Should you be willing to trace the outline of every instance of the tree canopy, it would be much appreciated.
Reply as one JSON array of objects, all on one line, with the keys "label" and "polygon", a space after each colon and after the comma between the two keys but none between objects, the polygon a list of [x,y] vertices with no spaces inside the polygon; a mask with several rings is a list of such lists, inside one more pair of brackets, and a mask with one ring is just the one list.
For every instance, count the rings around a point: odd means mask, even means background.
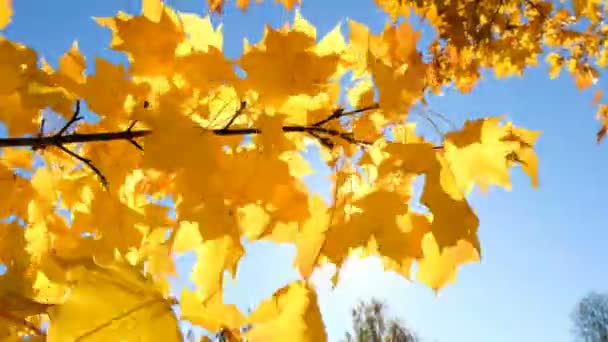
[{"label": "tree canopy", "polygon": [[[538,187],[535,143],[541,132],[519,127],[499,116],[470,121],[433,142],[419,135],[407,112],[450,85],[463,92],[473,91],[484,70],[492,70],[499,77],[518,75],[545,58],[552,78],[565,66],[581,89],[591,88],[607,62],[605,5],[596,0],[577,0],[565,4],[533,0],[443,1],[375,1],[387,14],[387,24],[381,33],[373,34],[365,24],[351,20],[319,38],[314,27],[296,10],[293,22],[280,28],[266,27],[260,42],[244,42],[242,55],[231,60],[224,55],[222,29],[212,24],[209,16],[178,12],[158,0],[144,0],[140,16],[119,12],[114,17],[94,18],[101,28],[113,32],[109,47],[128,56],[128,65],[118,65],[104,59],[85,60],[76,42],[59,60],[57,69],[24,44],[0,36],[0,118],[9,135],[0,139],[2,195],[0,203],[0,262],[7,269],[0,277],[0,336],[8,342],[29,334],[33,340],[70,341],[85,338],[107,342],[116,338],[173,341],[182,339],[172,307],[179,304],[181,318],[231,340],[272,341],[324,341],[326,336],[314,289],[308,280],[316,266],[331,262],[339,267],[349,255],[379,255],[387,268],[409,279],[412,265],[417,263],[416,279],[436,291],[453,280],[459,265],[479,260],[481,248],[477,233],[479,221],[466,198],[473,187],[510,186],[510,168],[519,165]],[[235,273],[244,251],[241,238],[294,244],[298,250],[295,265],[303,278],[279,289],[247,316],[223,300],[222,287],[224,275]],[[320,148],[322,160],[333,170],[333,195],[330,203],[311,193],[302,177],[313,171],[302,153],[310,143]],[[193,250],[199,258],[190,276],[196,287],[171,297],[168,278],[176,272],[173,255]],[[436,32],[436,37],[423,48],[410,20],[425,20]],[[599,141],[606,133],[608,114],[598,91]],[[0,0],[0,29],[13,19],[11,0]],[[424,176],[420,210],[412,204],[414,179]],[[58,128],[48,128],[48,111],[64,120]],[[212,0],[208,6],[220,14],[225,1]],[[239,7],[256,6],[245,0],[236,0]],[[282,0],[290,10],[298,1]],[[99,120],[84,120],[92,112]]]},{"label": "tree canopy", "polygon": [[595,292],[590,292],[578,302],[572,313],[572,318],[574,325],[573,331],[576,339],[585,342],[603,342],[608,341],[608,295]]},{"label": "tree canopy", "polygon": [[346,332],[344,342],[416,342],[420,340],[415,333],[400,320],[388,317],[386,304],[376,299],[367,302],[361,301],[356,307],[352,309],[352,331]]}]

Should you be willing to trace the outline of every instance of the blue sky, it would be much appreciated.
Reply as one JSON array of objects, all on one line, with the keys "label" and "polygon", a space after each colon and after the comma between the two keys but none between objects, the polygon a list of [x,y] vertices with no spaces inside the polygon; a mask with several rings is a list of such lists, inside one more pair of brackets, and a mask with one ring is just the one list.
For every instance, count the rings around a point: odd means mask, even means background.
[{"label": "blue sky", "polygon": [[[445,115],[458,124],[467,118],[505,114],[518,125],[544,131],[537,144],[540,161],[540,190],[533,189],[521,171],[513,172],[513,191],[491,189],[487,195],[473,193],[471,202],[481,221],[480,236],[483,252],[481,263],[464,266],[459,273],[457,282],[447,287],[437,296],[428,288],[382,271],[379,261],[374,259],[349,263],[336,289],[329,291],[329,273],[321,270],[313,276],[319,289],[319,299],[331,341],[339,339],[350,325],[350,309],[358,299],[374,296],[387,301],[393,314],[402,318],[427,341],[553,341],[571,341],[569,315],[577,300],[589,290],[608,291],[608,274],[606,266],[608,233],[605,206],[608,177],[608,144],[595,145],[596,122],[591,92],[579,93],[567,74],[552,82],[548,79],[545,66],[528,71],[524,79],[484,80],[472,94],[463,95],[451,90],[431,102],[432,109]],[[121,55],[108,49],[109,31],[96,25],[90,17],[112,15],[119,9],[129,12],[139,12],[139,0],[72,1],[14,0],[16,15],[4,34],[33,48],[52,64],[77,40],[88,61],[99,55],[117,62],[125,60]],[[246,310],[273,293],[275,289],[298,277],[291,264],[296,251],[290,246],[274,246],[268,243],[255,243],[246,247],[248,254],[241,263],[236,282],[226,285],[226,299]],[[372,0],[303,0],[302,15],[315,25],[320,36],[348,17],[367,24],[377,32],[384,26],[386,16],[373,6]],[[243,36],[254,42],[261,37],[265,22],[277,26],[292,17],[286,10],[268,0],[263,5],[255,5],[244,15],[230,5],[223,18],[225,50],[231,57],[240,54]],[[167,0],[168,4],[182,11],[205,12],[204,0]],[[327,170],[320,167],[309,183],[317,191],[325,193],[329,185],[326,180]],[[179,260],[180,271],[187,271],[191,258]],[[309,156],[316,159],[314,150]],[[606,88],[600,79],[599,86]]]}]

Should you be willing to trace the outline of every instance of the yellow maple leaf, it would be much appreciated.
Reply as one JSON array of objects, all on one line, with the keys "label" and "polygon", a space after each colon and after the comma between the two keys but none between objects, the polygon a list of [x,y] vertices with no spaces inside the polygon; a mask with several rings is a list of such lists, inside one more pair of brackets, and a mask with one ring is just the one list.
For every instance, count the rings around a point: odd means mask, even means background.
[{"label": "yellow maple leaf", "polygon": [[111,48],[127,53],[130,59],[130,70],[133,75],[154,77],[155,76],[169,76],[172,71],[175,50],[185,37],[176,15],[165,6],[159,21],[155,22],[144,16],[132,17],[122,14],[112,18],[96,18],[97,24],[111,28],[113,35]]},{"label": "yellow maple leaf", "polygon": [[418,62],[413,62],[413,64],[404,64],[406,67],[405,71],[401,68],[403,65],[395,67],[386,64],[379,58],[375,58],[370,54],[368,58],[370,70],[378,90],[378,98],[379,108],[383,110],[387,118],[391,120],[398,121],[403,120],[406,116],[409,109],[422,95],[424,90],[426,69],[423,65]]},{"label": "yellow maple leaf", "polygon": [[181,221],[178,226],[176,236],[174,240],[173,251],[179,255],[188,251],[193,250],[201,244],[202,240],[198,226],[198,224],[193,222]]},{"label": "yellow maple leaf", "polygon": [[511,152],[508,158],[510,161],[515,162],[522,166],[522,168],[526,174],[530,177],[532,185],[535,187],[539,187],[538,174],[538,157],[533,149],[535,143],[541,132],[513,126],[509,121],[506,125],[509,133],[502,139],[505,141],[511,141],[517,143],[517,148]]},{"label": "yellow maple leaf", "polygon": [[175,72],[180,74],[183,78],[188,86],[200,90],[203,94],[214,88],[226,83],[230,84],[236,80],[236,75],[235,75],[232,63],[228,61],[220,50],[213,46],[209,46],[206,52],[196,52],[183,56],[177,58],[175,64]]},{"label": "yellow maple leaf", "polygon": [[603,93],[601,89],[599,89],[594,92],[592,103],[595,105],[597,105],[600,101],[602,97]]},{"label": "yellow maple leaf", "polygon": [[355,108],[370,106],[374,103],[374,92],[375,92],[371,78],[365,78],[355,83],[355,84],[347,90],[347,97],[351,105]]},{"label": "yellow maple leaf", "polygon": [[507,142],[503,142],[502,138],[507,134],[506,127],[498,125],[503,117],[495,117],[479,120],[466,122],[462,130],[448,133],[445,137],[445,155],[460,187],[465,191],[470,191],[474,184],[478,184],[482,190],[486,190],[489,185],[498,185],[510,190],[510,184],[507,157],[510,152],[515,149],[517,145]]},{"label": "yellow maple leaf", "polygon": [[[105,191],[99,186],[93,191],[93,198],[88,206],[75,212],[73,218],[72,229],[82,233],[84,232],[96,234],[99,243],[97,252],[99,256],[109,256],[113,255],[115,249],[123,253],[132,247],[139,247],[143,238],[143,233],[138,226],[144,224],[148,218],[143,214],[124,204],[117,196]],[[96,212],[105,214],[96,218],[89,214]]]},{"label": "yellow maple leaf", "polygon": [[204,301],[221,292],[223,287],[224,271],[229,271],[233,276],[235,275],[239,259],[244,255],[244,250],[239,241],[234,241],[228,236],[211,240],[206,240],[196,249],[197,261],[191,273],[190,277],[195,284],[197,292]]},{"label": "yellow maple leaf", "polygon": [[425,174],[425,182],[420,200],[430,210],[433,215],[431,230],[440,249],[454,245],[461,239],[469,241],[477,250],[479,245],[477,234],[479,221],[458,187],[457,182],[447,163],[434,148],[430,143],[390,143],[383,149],[391,155],[380,164],[378,172],[379,176],[388,175],[397,170],[411,174]]},{"label": "yellow maple leaf", "polygon": [[424,237],[422,241],[422,248],[424,252],[424,256],[418,262],[418,270],[415,278],[436,291],[455,280],[456,271],[458,266],[465,263],[479,261],[479,254],[471,244],[465,241],[460,241],[454,246],[448,247],[440,251],[439,247],[432,234],[428,233]]},{"label": "yellow maple leaf", "polygon": [[180,304],[181,318],[189,321],[201,327],[213,332],[217,332],[222,329],[237,330],[245,323],[245,317],[234,304],[223,304],[221,295],[217,294],[205,300],[198,294],[186,288],[181,291]]},{"label": "yellow maple leaf", "polygon": [[260,102],[271,107],[278,108],[286,101],[289,96],[301,94],[313,96],[323,91],[329,79],[336,71],[339,59],[338,54],[320,55],[311,50],[316,45],[315,38],[300,31],[293,31],[285,32],[267,27],[263,40],[256,46],[242,55],[237,62],[246,73],[247,77],[239,87],[244,90],[253,90],[258,93]]},{"label": "yellow maple leaf", "polygon": [[12,0],[0,0],[0,30],[5,28],[11,22],[11,18],[13,14],[12,4]]},{"label": "yellow maple leaf", "polygon": [[546,59],[550,66],[549,74],[551,79],[554,79],[558,77],[560,73],[562,65],[563,65],[563,58],[558,54],[554,52],[551,52],[547,55]]},{"label": "yellow maple leaf", "polygon": [[599,104],[597,112],[596,117],[600,122],[601,120],[601,126],[597,134],[597,141],[598,143],[602,141],[608,131],[608,105],[604,104]]},{"label": "yellow maple leaf", "polygon": [[396,21],[399,16],[403,16],[407,17],[409,16],[410,8],[405,1],[385,0],[374,0],[374,2],[377,6],[382,8],[386,13],[388,13],[392,21]]},{"label": "yellow maple leaf", "polygon": [[313,270],[317,263],[326,238],[325,233],[330,227],[330,222],[331,214],[326,205],[321,197],[317,195],[313,195],[310,200],[311,216],[303,225],[300,229],[296,242],[297,254],[294,263],[303,277],[307,280],[312,274]]},{"label": "yellow maple leaf", "polygon": [[2,182],[3,194],[0,198],[0,217],[8,217],[13,214],[19,217],[27,217],[27,208],[34,191],[30,182],[30,180],[16,174],[4,165],[0,163],[0,181]]},{"label": "yellow maple leaf", "polygon": [[313,289],[306,283],[302,281],[296,281],[276,291],[271,298],[265,300],[247,317],[247,323],[252,324],[252,328],[244,334],[248,341],[255,342],[266,341],[270,342],[275,341],[314,342],[322,342],[327,340],[325,329],[317,302],[317,297]]},{"label": "yellow maple leaf", "polygon": [[242,234],[246,236],[250,241],[259,239],[266,231],[270,222],[270,216],[266,210],[259,204],[248,204],[243,207],[238,209],[239,223]]},{"label": "yellow maple leaf", "polygon": [[179,16],[184,32],[188,37],[176,47],[176,55],[180,56],[190,54],[193,50],[196,51],[206,52],[211,46],[221,51],[223,46],[223,40],[222,27],[221,25],[216,28],[212,24],[210,16],[201,17],[195,14],[189,13],[180,13]]},{"label": "yellow maple leaf", "polygon": [[501,117],[492,117],[479,120],[466,122],[462,130],[451,132],[445,135],[445,156],[460,187],[465,191],[470,191],[475,184],[485,191],[489,185],[498,185],[510,190],[509,169],[514,156],[523,165],[524,169],[530,176],[535,187],[538,183],[537,176],[537,160],[532,148],[535,141],[540,133],[512,127],[511,122],[501,126]]},{"label": "yellow maple leaf", "polygon": [[14,222],[12,223],[0,223],[0,262],[7,267],[9,272],[10,272],[13,267],[17,268],[25,266],[23,263],[29,261],[25,249],[26,242],[24,235],[24,229]]},{"label": "yellow maple leaf", "polygon": [[87,75],[86,83],[84,87],[83,94],[89,109],[94,112],[102,118],[101,124],[108,130],[114,130],[122,128],[122,125],[128,124],[129,114],[125,108],[125,104],[129,96],[139,97],[146,93],[146,91],[129,80],[123,66],[113,64],[106,60],[101,58],[96,58],[95,63],[95,74]]},{"label": "yellow maple leaf", "polygon": [[132,266],[116,262],[108,264],[99,265],[89,261],[82,261],[69,265],[68,278],[74,284],[65,301],[49,310],[51,321],[47,336],[50,341],[62,341],[84,339],[95,341],[104,341],[120,339],[147,341],[181,341],[181,335],[176,318],[171,308],[172,302],[161,295],[152,281],[147,279]]},{"label": "yellow maple leaf", "polygon": [[0,162],[6,166],[10,168],[20,168],[30,170],[32,166],[33,158],[33,153],[30,149],[18,148],[4,148],[1,152],[0,158]]},{"label": "yellow maple leaf", "polygon": [[572,3],[572,8],[573,6],[575,16],[577,16],[577,17],[582,15],[588,5],[589,1],[587,0],[573,0]]},{"label": "yellow maple leaf", "polygon": [[[58,74],[66,78],[60,81],[61,82],[66,82],[66,79],[77,84],[81,84],[85,82],[85,78],[84,74],[85,68],[85,59],[82,55],[79,50],[78,44],[75,40],[71,47],[59,60],[59,67]],[[69,86],[67,83],[65,86]]]},{"label": "yellow maple leaf", "polygon": [[154,22],[160,22],[163,10],[163,4],[161,0],[142,0],[142,11],[143,15],[149,19]]},{"label": "yellow maple leaf", "polygon": [[295,147],[291,141],[286,138],[282,129],[287,115],[275,115],[271,116],[262,114],[258,118],[255,123],[256,127],[260,127],[261,133],[253,139],[262,149],[263,153],[269,157],[275,156],[289,150],[293,150]]}]

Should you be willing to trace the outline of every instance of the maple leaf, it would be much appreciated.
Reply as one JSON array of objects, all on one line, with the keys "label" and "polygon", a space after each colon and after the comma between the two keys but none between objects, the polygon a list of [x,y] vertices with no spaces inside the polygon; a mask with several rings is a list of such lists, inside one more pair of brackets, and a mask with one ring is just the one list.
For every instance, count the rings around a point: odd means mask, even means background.
[{"label": "maple leaf", "polygon": [[306,279],[310,277],[317,263],[326,238],[325,233],[330,227],[331,214],[320,196],[313,196],[310,200],[311,214],[310,218],[302,225],[296,241],[297,253],[294,263],[299,270],[301,275]]},{"label": "maple leaf", "polygon": [[201,17],[193,13],[180,13],[179,16],[182,24],[183,30],[186,35],[186,39],[179,44],[176,50],[176,56],[186,55],[192,51],[208,51],[209,47],[214,47],[222,51],[223,41],[222,27],[221,25],[214,29],[210,16]]},{"label": "maple leaf", "polygon": [[104,59],[100,58],[96,58],[95,63],[95,74],[87,75],[85,85],[83,86],[82,95],[86,99],[88,108],[102,118],[101,124],[109,130],[116,130],[129,121],[129,115],[125,104],[129,96],[138,98],[144,95],[146,91],[132,82],[127,78],[127,74],[122,65],[115,65]]},{"label": "maple leaf", "polygon": [[500,185],[510,190],[508,156],[520,146],[516,143],[504,140],[508,132],[508,127],[498,125],[502,117],[494,117],[465,123],[464,127],[461,131],[451,132],[445,135],[445,154],[456,179],[463,190],[469,192],[474,184],[479,185],[482,190],[487,190],[488,185]]},{"label": "maple leaf", "polygon": [[3,195],[0,199],[0,217],[5,218],[9,217],[11,215],[16,215],[19,217],[25,217],[27,214],[27,209],[28,201],[31,197],[33,193],[33,189],[29,180],[16,174],[4,165],[0,165],[0,181],[2,182],[3,190]]},{"label": "maple leaf", "polygon": [[20,148],[5,148],[0,156],[0,163],[4,164],[7,167],[12,169],[19,168],[27,170],[31,170],[33,161],[33,153],[31,150]]},{"label": "maple leaf", "polygon": [[235,241],[228,236],[224,237],[205,241],[196,249],[197,261],[193,269],[190,277],[197,287],[197,293],[201,296],[204,301],[220,293],[223,287],[224,271],[228,269],[234,278],[236,271],[239,259],[244,254],[244,250],[239,241]]},{"label": "maple leaf", "polygon": [[233,83],[236,79],[232,63],[225,59],[221,51],[214,46],[210,46],[207,52],[194,52],[182,57],[178,57],[175,62],[175,71],[180,74],[188,85],[201,91],[204,93],[221,85],[227,83]]},{"label": "maple leaf", "polygon": [[163,4],[161,0],[142,0],[142,11],[143,15],[149,19],[154,22],[160,22],[162,15],[163,11]]},{"label": "maple leaf", "polygon": [[181,317],[190,321],[193,323],[210,331],[219,331],[222,329],[238,330],[245,323],[245,317],[238,309],[235,305],[224,304],[220,295],[217,294],[205,300],[199,295],[187,289],[183,289],[180,298]]},{"label": "maple leaf", "polygon": [[13,14],[12,4],[12,0],[1,0],[0,3],[0,29],[4,29],[11,22],[11,18]]},{"label": "maple leaf", "polygon": [[185,35],[174,13],[169,11],[169,8],[165,6],[158,22],[151,20],[146,15],[134,17],[121,13],[115,18],[96,18],[98,24],[108,27],[113,31],[113,42],[110,46],[115,50],[127,53],[131,61],[130,67],[133,75],[146,76],[167,76],[171,74],[176,47],[184,40]]},{"label": "maple leaf", "polygon": [[597,115],[597,119],[601,121],[601,127],[598,132],[597,135],[597,141],[598,143],[602,141],[608,131],[608,105],[603,104],[599,106],[598,107]]},{"label": "maple leaf", "polygon": [[96,341],[105,341],[116,338],[125,339],[138,339],[144,341],[152,341],[158,339],[165,341],[181,341],[181,335],[176,318],[171,308],[171,302],[161,295],[152,281],[147,279],[132,266],[116,262],[100,265],[88,260],[68,263],[68,280],[73,283],[71,291],[64,302],[49,309],[51,321],[47,334],[49,340],[75,340],[85,338]]},{"label": "maple leaf", "polygon": [[[390,143],[383,149],[391,155],[379,165],[378,173],[380,177],[397,171],[413,174],[425,174],[425,181],[420,201],[429,209],[433,215],[431,230],[440,248],[456,244],[458,240],[463,239],[470,241],[475,248],[480,248],[477,236],[478,219],[464,197],[463,193],[459,190],[452,172],[438,153],[434,150],[432,145],[427,143]],[[459,222],[455,226],[454,222]]]},{"label": "maple leaf", "polygon": [[[73,229],[83,233],[85,232],[96,234],[99,240],[98,252],[110,256],[115,248],[124,253],[131,247],[139,246],[142,240],[143,236],[142,232],[137,228],[137,225],[145,222],[145,216],[121,202],[117,197],[104,192],[97,190],[91,202],[87,207],[75,212],[74,217]],[[90,212],[97,212],[104,213],[105,220],[96,219],[89,215]]]},{"label": "maple leaf", "polygon": [[[241,86],[242,90],[249,89],[255,90],[259,94],[261,103],[277,108],[281,106],[289,96],[303,94],[312,96],[316,95],[323,90],[329,79],[336,71],[339,59],[338,54],[320,55],[311,50],[315,47],[315,37],[299,31],[275,30],[267,26],[264,37],[260,43],[242,55],[236,63],[248,74]],[[268,70],[274,70],[270,74]]]},{"label": "maple leaf", "polygon": [[283,341],[287,339],[294,341],[327,341],[325,329],[317,302],[317,298],[313,289],[306,283],[302,281],[296,281],[280,289],[270,298],[262,302],[248,317],[247,322],[253,326],[245,335],[248,341]]},{"label": "maple leaf", "polygon": [[382,0],[374,0],[375,4],[380,7],[389,14],[392,21],[396,21],[398,17],[402,15],[407,17],[409,14],[409,9],[410,9],[404,1]]},{"label": "maple leaf", "polygon": [[418,263],[417,279],[436,291],[449,283],[454,281],[457,267],[462,264],[479,260],[479,254],[471,244],[464,241],[460,241],[454,246],[445,248],[441,252],[437,243],[431,234],[426,234],[422,241],[422,248],[424,252],[424,256]]}]

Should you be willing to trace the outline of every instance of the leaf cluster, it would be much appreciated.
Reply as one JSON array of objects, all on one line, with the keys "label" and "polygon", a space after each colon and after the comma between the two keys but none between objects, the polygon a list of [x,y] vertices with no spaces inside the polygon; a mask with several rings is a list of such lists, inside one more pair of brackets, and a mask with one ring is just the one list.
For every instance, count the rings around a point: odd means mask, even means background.
[{"label": "leaf cluster", "polygon": [[[479,221],[466,198],[473,187],[510,186],[509,171],[519,164],[537,187],[538,161],[533,149],[540,132],[520,128],[498,116],[475,120],[444,135],[438,145],[419,135],[409,116],[411,108],[452,83],[463,92],[472,90],[484,68],[492,68],[498,76],[520,74],[548,48],[560,51],[547,57],[554,69],[566,63],[580,86],[590,86],[598,73],[586,62],[604,66],[605,31],[600,2],[576,0],[573,14],[548,2],[506,0],[494,1],[375,1],[395,19],[413,11],[437,29],[437,36],[426,52],[417,47],[420,35],[407,21],[390,22],[376,35],[364,24],[349,19],[346,37],[340,24],[323,37],[317,37],[316,28],[296,11],[293,24],[276,29],[267,26],[260,42],[244,42],[241,56],[226,58],[221,28],[213,26],[209,17],[175,11],[158,0],[144,0],[142,15],[121,13],[95,21],[113,33],[110,48],[126,54],[130,62],[126,68],[99,57],[86,61],[75,42],[53,68],[31,48],[0,36],[0,117],[10,136],[1,139],[0,261],[7,269],[0,277],[0,335],[9,342],[26,335],[39,340],[112,340],[116,338],[173,341],[181,339],[172,305],[179,305],[180,318],[236,341],[325,341],[325,332],[314,290],[308,280],[315,268],[328,262],[340,267],[347,257],[378,255],[387,269],[411,279],[412,264],[417,263],[416,279],[436,291],[453,280],[460,264],[479,260],[481,248],[477,235]],[[224,275],[235,274],[244,251],[242,238],[295,244],[297,251],[295,265],[303,278],[283,287],[247,316],[222,300]],[[313,194],[302,179],[314,171],[302,154],[312,144],[320,148],[322,162],[333,169],[331,203]],[[170,297],[168,277],[175,275],[175,256],[192,250],[198,258],[190,276],[195,289],[185,289],[176,298]],[[42,115],[47,109],[64,118],[65,124],[51,132]],[[0,1],[0,28],[8,25],[13,14],[9,1]],[[414,203],[413,180],[425,178],[419,203]],[[589,26],[582,30],[571,28],[578,18],[588,18]],[[82,119],[88,111],[101,118],[95,124]],[[220,12],[224,1],[213,0],[209,7]],[[245,10],[250,2],[239,0],[236,4]],[[284,0],[289,9],[299,2]]]}]

